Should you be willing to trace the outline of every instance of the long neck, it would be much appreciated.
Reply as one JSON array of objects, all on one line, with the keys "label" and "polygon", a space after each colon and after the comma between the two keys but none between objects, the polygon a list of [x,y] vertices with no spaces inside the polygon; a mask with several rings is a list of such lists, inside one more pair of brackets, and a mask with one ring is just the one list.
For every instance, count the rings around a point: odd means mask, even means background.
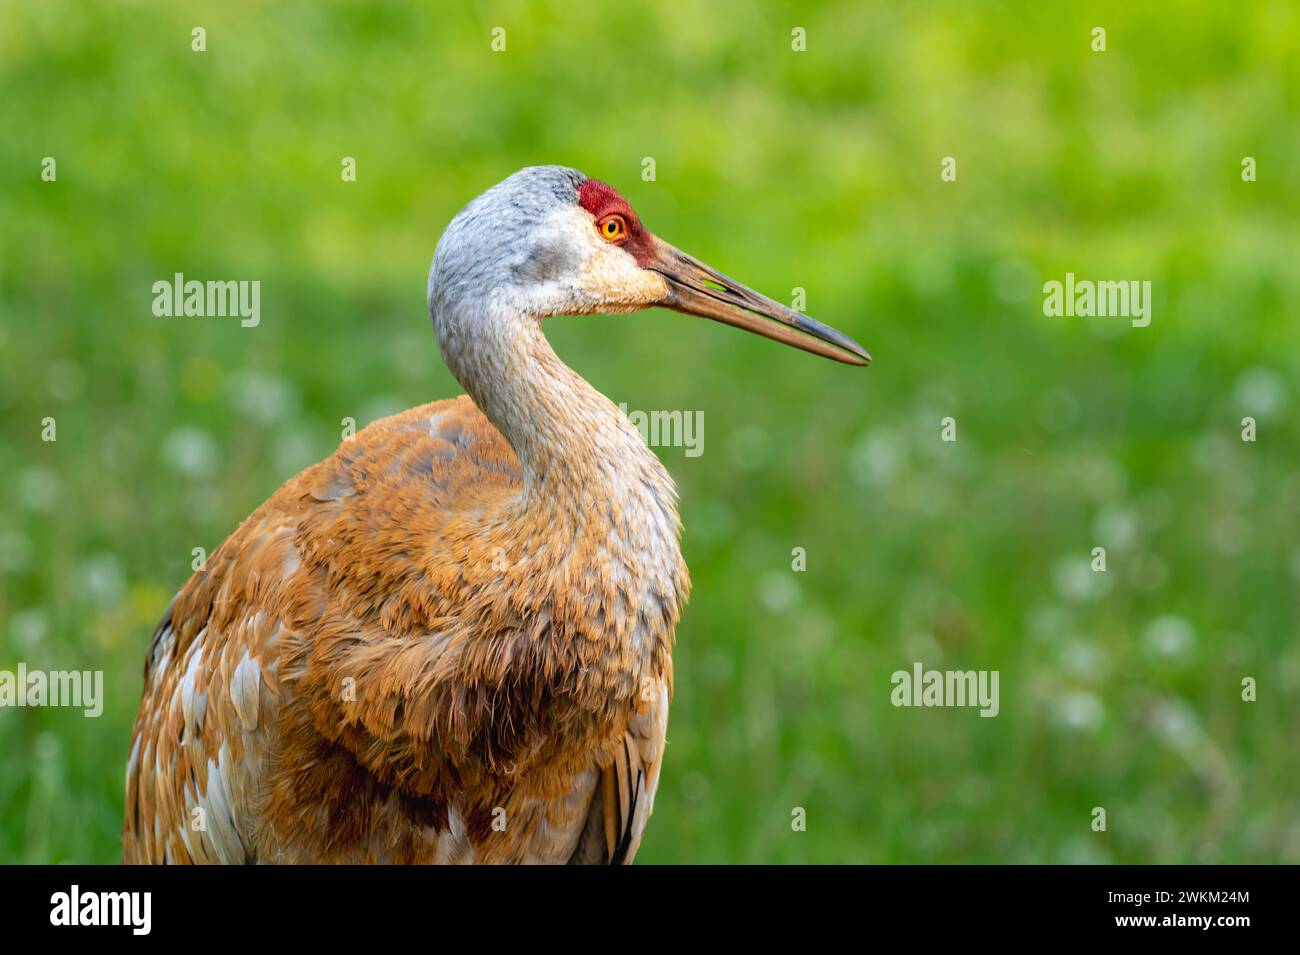
[{"label": "long neck", "polygon": [[500,315],[480,315],[472,335],[455,335],[440,343],[448,365],[475,402],[513,447],[524,471],[524,502],[529,508],[560,509],[586,522],[599,524],[613,503],[636,509],[652,508],[677,525],[672,481],[624,413],[558,358],[536,320]]},{"label": "long neck", "polygon": [[[536,321],[483,311],[436,312],[440,347],[452,373],[513,448],[524,470],[524,493],[506,505],[508,513],[489,515],[488,524],[498,530],[503,518],[527,558],[514,563],[527,569],[525,596],[559,601],[549,609],[566,623],[555,630],[578,641],[574,646],[547,644],[561,661],[587,660],[589,685],[604,687],[595,697],[630,693],[628,679],[644,672],[663,674],[674,628],[691,585],[678,545],[681,531],[672,479],[624,414],[557,358]],[[601,703],[592,705],[603,714],[609,710]]]}]

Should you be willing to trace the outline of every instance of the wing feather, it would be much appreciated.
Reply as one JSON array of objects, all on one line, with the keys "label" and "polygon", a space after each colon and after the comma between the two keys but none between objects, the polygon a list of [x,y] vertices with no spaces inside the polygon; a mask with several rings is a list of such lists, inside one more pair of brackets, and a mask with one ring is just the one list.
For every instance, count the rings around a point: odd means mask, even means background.
[{"label": "wing feather", "polygon": [[670,675],[659,680],[645,693],[631,718],[626,732],[613,760],[601,769],[601,781],[589,811],[588,823],[571,862],[593,864],[631,864],[638,849],[653,806],[663,756],[671,683]]}]

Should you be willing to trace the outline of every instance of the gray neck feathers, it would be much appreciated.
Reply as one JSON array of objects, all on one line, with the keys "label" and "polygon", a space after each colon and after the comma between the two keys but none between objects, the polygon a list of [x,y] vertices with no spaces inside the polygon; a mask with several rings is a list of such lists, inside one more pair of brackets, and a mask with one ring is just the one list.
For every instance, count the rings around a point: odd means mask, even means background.
[{"label": "gray neck feathers", "polygon": [[431,301],[441,352],[449,369],[516,452],[525,474],[525,501],[547,500],[572,506],[580,512],[611,498],[627,498],[629,504],[651,504],[644,497],[653,496],[656,509],[672,497],[671,480],[622,411],[561,361],[550,346],[537,319],[517,315],[493,296],[474,296],[457,303],[435,294]]},{"label": "gray neck feathers", "polygon": [[555,211],[575,203],[583,174],[561,167],[533,167],[517,173],[471,202],[449,225],[440,242],[429,277],[428,305],[444,360],[461,385],[514,449],[525,476],[524,506],[542,505],[572,514],[577,525],[598,530],[606,513],[649,522],[657,538],[666,527],[675,541],[677,518],[672,480],[623,413],[560,360],[543,335],[535,297],[542,288],[564,300],[574,266],[563,234],[552,233]]}]

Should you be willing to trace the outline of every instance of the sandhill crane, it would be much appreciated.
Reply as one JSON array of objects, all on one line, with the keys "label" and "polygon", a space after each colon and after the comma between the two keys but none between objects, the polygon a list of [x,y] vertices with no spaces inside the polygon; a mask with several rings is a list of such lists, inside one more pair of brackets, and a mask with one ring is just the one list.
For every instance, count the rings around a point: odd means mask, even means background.
[{"label": "sandhill crane", "polygon": [[623,412],[559,360],[541,331],[545,317],[665,307],[731,324],[851,365],[871,360],[854,340],[733,281],[652,235],[617,191],[570,168],[532,166],[509,177],[465,206],[440,238],[428,279],[428,307],[444,360],[469,395],[421,406],[371,424],[324,461],[293,477],[235,531],[172,599],[150,643],[126,776],[124,861],[194,863],[297,862],[629,862],[638,849],[659,779],[672,681],[672,636],[689,589],[672,480]]}]

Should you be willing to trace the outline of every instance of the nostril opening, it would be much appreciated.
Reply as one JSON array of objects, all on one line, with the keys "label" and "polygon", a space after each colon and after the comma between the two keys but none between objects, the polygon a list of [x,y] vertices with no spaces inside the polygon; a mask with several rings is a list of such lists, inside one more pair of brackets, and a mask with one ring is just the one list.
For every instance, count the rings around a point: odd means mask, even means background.
[{"label": "nostril opening", "polygon": [[706,285],[718,291],[725,292],[730,292],[730,289],[718,282],[706,278],[701,280]]}]

